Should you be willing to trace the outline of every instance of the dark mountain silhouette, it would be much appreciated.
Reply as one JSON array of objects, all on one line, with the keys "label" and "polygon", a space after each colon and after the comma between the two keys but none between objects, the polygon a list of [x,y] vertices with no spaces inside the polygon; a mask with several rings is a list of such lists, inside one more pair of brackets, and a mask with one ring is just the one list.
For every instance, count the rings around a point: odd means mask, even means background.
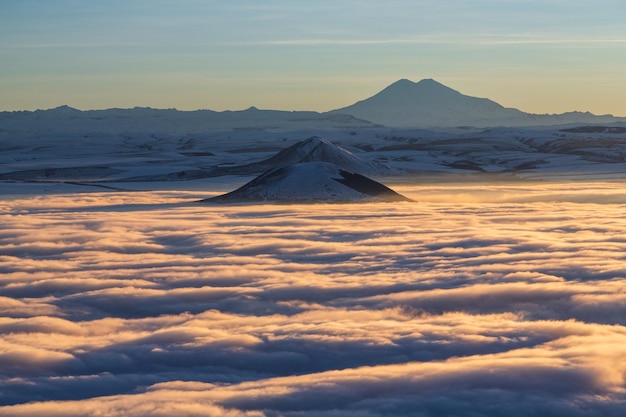
[{"label": "dark mountain silhouette", "polygon": [[53,109],[30,111],[10,111],[0,112],[0,137],[30,137],[43,134],[95,133],[127,134],[153,132],[175,134],[203,133],[214,131],[288,131],[314,129],[329,130],[355,129],[373,127],[371,123],[343,114],[334,114],[305,111],[260,110],[253,107],[238,111],[224,111],[218,112],[210,110],[181,111],[174,109],[158,109],[137,107],[128,109],[80,110],[64,105]]},{"label": "dark mountain silhouette", "polygon": [[404,79],[392,84],[370,98],[358,102],[350,106],[335,110],[329,113],[341,113],[368,120],[374,123],[398,127],[443,127],[474,126],[479,127],[512,126],[553,125],[573,123],[608,123],[626,120],[607,115],[597,116],[590,113],[574,112],[557,115],[542,115],[526,113],[513,108],[506,108],[491,100],[464,95],[432,79],[424,79],[417,83]]}]

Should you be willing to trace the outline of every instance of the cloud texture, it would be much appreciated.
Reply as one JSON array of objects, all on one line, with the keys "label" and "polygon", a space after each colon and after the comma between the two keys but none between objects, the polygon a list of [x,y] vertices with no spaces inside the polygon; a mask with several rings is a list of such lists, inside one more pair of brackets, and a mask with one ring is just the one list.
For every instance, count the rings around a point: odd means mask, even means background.
[{"label": "cloud texture", "polygon": [[0,209],[0,414],[10,416],[144,415],[149,416],[275,416],[482,415],[619,416],[626,406],[626,233],[620,185],[608,184],[548,184],[464,187],[462,196],[454,186],[395,187],[418,203],[213,207],[188,202],[207,196],[172,192],[79,194],[2,200]]}]

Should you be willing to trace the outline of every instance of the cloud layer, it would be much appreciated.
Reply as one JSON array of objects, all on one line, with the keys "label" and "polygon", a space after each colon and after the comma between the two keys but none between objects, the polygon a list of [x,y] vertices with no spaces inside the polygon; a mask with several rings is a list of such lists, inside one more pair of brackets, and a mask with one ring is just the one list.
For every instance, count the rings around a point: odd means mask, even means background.
[{"label": "cloud layer", "polygon": [[0,201],[0,414],[19,416],[150,415],[269,416],[484,415],[619,416],[626,405],[626,223],[623,219],[623,205],[613,200],[623,192],[615,184],[467,186],[462,196],[453,185],[396,188],[418,203],[214,207],[187,202],[206,196],[175,192],[74,194]]}]

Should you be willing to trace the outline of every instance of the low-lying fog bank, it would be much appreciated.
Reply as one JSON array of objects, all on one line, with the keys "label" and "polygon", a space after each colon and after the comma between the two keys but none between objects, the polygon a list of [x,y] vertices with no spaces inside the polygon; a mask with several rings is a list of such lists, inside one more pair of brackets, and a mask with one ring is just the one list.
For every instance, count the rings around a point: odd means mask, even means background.
[{"label": "low-lying fog bank", "polygon": [[350,204],[207,206],[193,202],[224,190],[74,193],[11,197],[0,201],[0,415],[12,416],[148,415],[153,416],[237,416],[518,415],[621,416],[626,405],[626,261],[626,222],[623,215],[626,193],[619,182],[519,183],[397,184],[393,187],[416,202]]}]

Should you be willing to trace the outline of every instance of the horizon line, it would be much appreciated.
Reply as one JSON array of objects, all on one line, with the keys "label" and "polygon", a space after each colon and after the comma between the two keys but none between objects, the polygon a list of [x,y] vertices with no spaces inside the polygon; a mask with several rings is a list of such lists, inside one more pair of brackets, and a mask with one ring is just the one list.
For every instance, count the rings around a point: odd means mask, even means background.
[{"label": "horizon line", "polygon": [[163,111],[172,110],[181,112],[209,111],[214,113],[235,112],[241,112],[253,110],[258,111],[295,112],[305,112],[323,114],[337,111],[373,97],[392,85],[402,81],[408,81],[414,84],[418,84],[424,81],[432,81],[446,88],[451,89],[464,96],[479,99],[487,99],[493,101],[505,108],[517,110],[529,115],[542,116],[553,116],[578,113],[596,116],[608,116],[620,119],[626,119],[626,115],[620,116],[610,113],[596,113],[586,110],[572,110],[559,113],[553,112],[538,113],[528,112],[516,107],[511,107],[503,106],[499,103],[486,97],[472,96],[463,93],[438,81],[433,77],[428,77],[422,78],[418,81],[413,81],[405,76],[390,83],[375,93],[363,99],[358,100],[345,106],[324,111],[312,110],[308,109],[302,110],[271,108],[260,108],[255,105],[250,105],[244,108],[238,109],[234,109],[214,110],[210,108],[197,108],[185,110],[174,107],[157,107],[137,105],[130,107],[124,107],[118,106],[99,108],[81,108],[75,107],[66,103],[47,108],[37,108],[33,110],[22,109],[10,110],[4,110],[0,109],[0,113],[25,112],[47,111],[65,108],[83,112],[84,111],[128,110],[146,109]]}]

